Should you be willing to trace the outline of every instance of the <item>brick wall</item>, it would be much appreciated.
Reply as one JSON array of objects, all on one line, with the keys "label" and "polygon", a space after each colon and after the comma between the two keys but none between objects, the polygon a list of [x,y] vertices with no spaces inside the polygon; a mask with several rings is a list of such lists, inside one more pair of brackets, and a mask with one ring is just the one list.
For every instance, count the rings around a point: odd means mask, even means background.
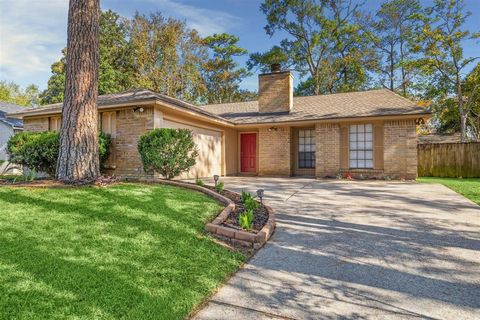
[{"label": "brick wall", "polygon": [[45,117],[41,118],[26,118],[23,120],[24,126],[24,130],[27,131],[35,132],[48,131],[49,129],[49,117]]},{"label": "brick wall", "polygon": [[281,72],[259,75],[259,98],[258,102],[259,106],[259,112],[285,112],[290,111],[293,105],[293,79],[290,71]]},{"label": "brick wall", "polygon": [[414,120],[399,120],[395,121],[384,121],[384,174],[396,178],[415,179],[417,176],[417,144],[416,125]]},{"label": "brick wall", "polygon": [[336,175],[340,168],[340,124],[317,124],[315,129],[316,141],[316,176],[320,177]]},{"label": "brick wall", "polygon": [[277,130],[270,130],[267,128],[260,128],[258,133],[259,135],[259,162],[258,175],[268,175],[289,176],[291,173],[291,131],[290,127],[278,127]]},{"label": "brick wall", "polygon": [[117,111],[116,118],[116,138],[114,144],[116,159],[116,165],[115,174],[124,176],[133,175],[137,176],[143,174],[143,168],[137,146],[139,137],[148,130],[152,130],[154,127],[153,107],[143,107],[144,111],[143,113],[134,112],[133,108],[124,109]]}]

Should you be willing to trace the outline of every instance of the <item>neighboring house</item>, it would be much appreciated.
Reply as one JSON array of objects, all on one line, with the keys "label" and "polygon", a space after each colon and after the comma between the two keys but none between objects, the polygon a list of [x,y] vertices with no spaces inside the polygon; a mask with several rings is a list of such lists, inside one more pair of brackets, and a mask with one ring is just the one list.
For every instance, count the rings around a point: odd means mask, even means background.
[{"label": "neighboring house", "polygon": [[23,130],[23,124],[22,120],[7,117],[7,113],[19,112],[26,109],[25,107],[19,106],[11,103],[0,101],[0,160],[7,161],[7,154],[6,149],[9,138],[15,133]]},{"label": "neighboring house", "polygon": [[[137,148],[137,141],[144,132],[156,128],[187,128],[192,130],[200,153],[195,167],[182,177],[203,177],[215,174],[224,175],[253,174],[257,175],[286,176],[298,175],[323,177],[345,173],[413,179],[417,174],[417,141],[416,126],[430,116],[429,111],[386,89],[305,97],[293,97],[293,80],[289,70],[259,75],[259,101],[210,105],[198,107],[179,100],[146,90],[137,90],[100,96],[98,100],[100,130],[113,135],[113,150],[110,160],[111,173],[123,176],[139,176],[144,174]],[[24,120],[25,129],[31,131],[58,130],[60,126],[61,103],[38,108],[34,108],[15,113],[10,115]]]}]

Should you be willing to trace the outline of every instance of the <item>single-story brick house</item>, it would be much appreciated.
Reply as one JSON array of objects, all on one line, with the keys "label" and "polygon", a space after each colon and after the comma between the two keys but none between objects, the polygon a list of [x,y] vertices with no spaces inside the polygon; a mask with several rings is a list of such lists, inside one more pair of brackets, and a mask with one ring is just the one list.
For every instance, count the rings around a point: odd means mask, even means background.
[{"label": "single-story brick house", "polygon": [[[98,100],[99,124],[101,130],[112,135],[113,141],[113,150],[109,163],[112,173],[122,176],[139,176],[144,174],[137,148],[137,141],[144,132],[156,128],[186,128],[191,129],[200,152],[197,163],[184,177],[203,177],[215,175],[249,175],[291,176],[295,175],[323,177],[347,172],[367,176],[389,176],[393,178],[414,179],[417,174],[417,141],[416,126],[430,116],[429,111],[386,89],[303,97],[293,97],[293,78],[288,70],[259,75],[259,97],[258,101],[195,106],[179,100],[147,90],[136,90],[100,96]],[[32,108],[10,115],[24,120],[25,131],[59,130],[62,104],[54,104],[38,108]]]}]

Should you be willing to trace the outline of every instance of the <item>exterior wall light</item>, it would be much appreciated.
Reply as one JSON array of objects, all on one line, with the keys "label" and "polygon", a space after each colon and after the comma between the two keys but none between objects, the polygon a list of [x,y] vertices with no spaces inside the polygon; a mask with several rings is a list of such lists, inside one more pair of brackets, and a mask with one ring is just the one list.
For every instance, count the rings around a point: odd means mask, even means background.
[{"label": "exterior wall light", "polygon": [[219,179],[219,175],[214,175],[213,177],[215,184],[216,187],[217,185],[217,183]]},{"label": "exterior wall light", "polygon": [[133,108],[133,111],[136,112],[142,113],[144,112],[144,108],[142,107],[137,107]]},{"label": "exterior wall light", "polygon": [[261,205],[263,206],[263,205],[264,189],[258,189],[256,192],[258,197],[259,197],[261,201]]},{"label": "exterior wall light", "polygon": [[279,129],[276,127],[271,127],[267,130],[270,132],[272,131],[276,131]]}]

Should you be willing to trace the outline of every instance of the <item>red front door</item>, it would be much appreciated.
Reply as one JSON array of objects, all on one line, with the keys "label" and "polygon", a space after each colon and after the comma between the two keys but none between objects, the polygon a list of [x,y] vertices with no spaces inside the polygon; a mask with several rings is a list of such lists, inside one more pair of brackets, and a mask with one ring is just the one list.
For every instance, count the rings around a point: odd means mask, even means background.
[{"label": "red front door", "polygon": [[240,135],[241,145],[240,151],[241,155],[241,172],[256,172],[256,133],[245,133]]}]

